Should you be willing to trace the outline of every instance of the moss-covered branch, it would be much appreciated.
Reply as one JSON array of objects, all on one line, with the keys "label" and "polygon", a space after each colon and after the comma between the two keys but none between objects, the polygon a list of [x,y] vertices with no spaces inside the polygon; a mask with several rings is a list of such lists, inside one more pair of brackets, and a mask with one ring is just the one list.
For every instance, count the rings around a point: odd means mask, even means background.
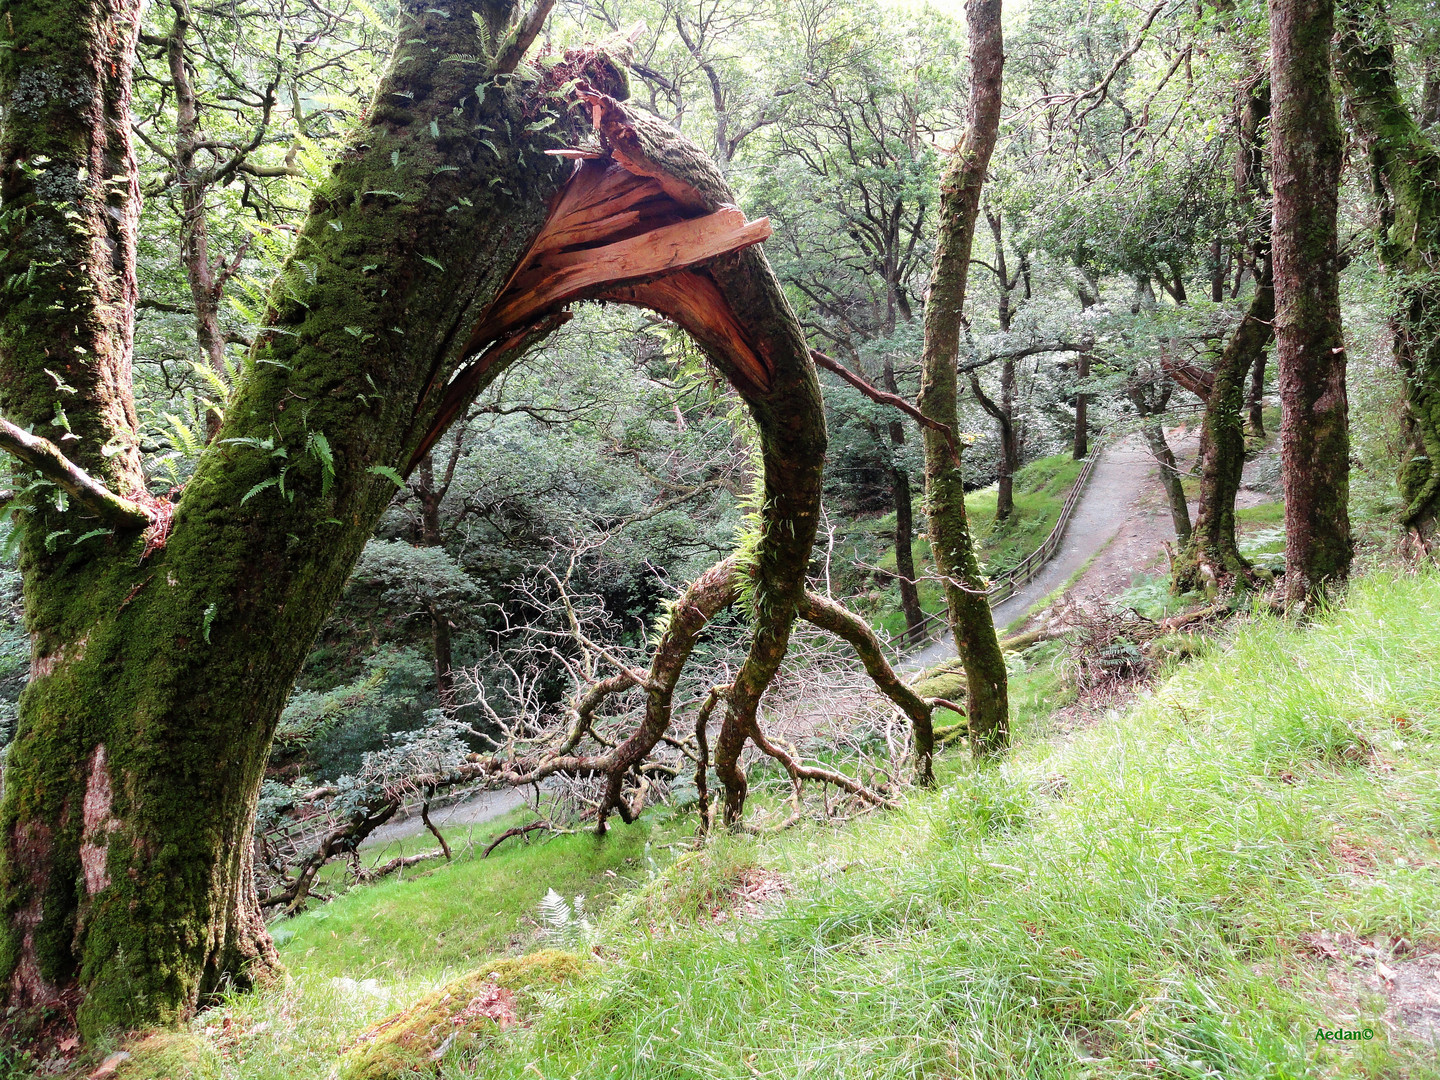
[{"label": "moss-covered branch", "polygon": [[854,648],[873,682],[910,720],[915,741],[917,774],[922,785],[933,782],[933,755],[934,741],[930,706],[896,675],[885,657],[877,637],[865,621],[832,600],[812,592],[806,592],[798,611],[801,617],[820,628],[835,634]]},{"label": "moss-covered branch", "polygon": [[79,503],[107,524],[120,528],[142,528],[152,523],[155,515],[140,504],[117,495],[72,462],[49,440],[29,433],[6,420],[0,419],[0,448],[36,470],[41,476],[60,487]]}]

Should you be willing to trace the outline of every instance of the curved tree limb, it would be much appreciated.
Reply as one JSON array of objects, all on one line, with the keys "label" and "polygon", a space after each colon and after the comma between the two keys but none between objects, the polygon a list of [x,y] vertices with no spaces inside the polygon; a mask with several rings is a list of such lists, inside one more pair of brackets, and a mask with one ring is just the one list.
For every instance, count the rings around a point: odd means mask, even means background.
[{"label": "curved tree limb", "polygon": [[910,720],[915,739],[918,781],[923,784],[933,783],[933,734],[931,707],[896,675],[884,655],[877,638],[866,622],[833,601],[812,592],[806,592],[799,609],[800,616],[813,624],[838,636],[851,645],[864,664],[867,673],[878,687]]},{"label": "curved tree limb", "polygon": [[956,467],[960,468],[959,451],[953,430],[945,425],[924,415],[917,407],[898,395],[879,390],[835,359],[818,350],[810,349],[811,357],[818,366],[837,375],[874,402],[895,408],[912,418],[921,426],[941,433],[948,443]]}]

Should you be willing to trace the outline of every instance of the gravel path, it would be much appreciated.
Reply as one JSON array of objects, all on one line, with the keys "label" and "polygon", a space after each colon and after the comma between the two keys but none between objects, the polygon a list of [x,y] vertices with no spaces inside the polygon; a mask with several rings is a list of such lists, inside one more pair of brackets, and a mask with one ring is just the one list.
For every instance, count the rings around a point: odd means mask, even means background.
[{"label": "gravel path", "polygon": [[[1156,462],[1137,434],[1103,450],[1065,534],[1061,549],[1037,576],[992,611],[996,628],[1003,634],[1004,630],[1027,615],[1035,604],[1065,584],[1073,574],[1115,537],[1136,501],[1154,479]],[[921,671],[956,655],[953,641],[947,633],[919,652],[907,657],[897,668],[902,671]]]},{"label": "gravel path", "polygon": [[[525,804],[524,792],[513,789],[493,791],[482,791],[450,806],[440,809],[431,809],[430,818],[435,825],[447,831],[459,827],[483,824]],[[412,815],[401,820],[391,822],[375,830],[360,847],[362,851],[414,836],[426,830],[417,806]]]}]

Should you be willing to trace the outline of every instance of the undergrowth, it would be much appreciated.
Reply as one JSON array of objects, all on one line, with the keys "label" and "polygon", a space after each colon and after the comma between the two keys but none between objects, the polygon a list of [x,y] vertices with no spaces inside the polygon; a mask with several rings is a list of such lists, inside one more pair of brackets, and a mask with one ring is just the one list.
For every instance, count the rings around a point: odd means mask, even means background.
[{"label": "undergrowth", "polygon": [[[1383,998],[1336,994],[1327,963],[1305,946],[1318,931],[1440,945],[1440,725],[1440,574],[1373,577],[1353,585],[1343,608],[1304,628],[1261,616],[1134,702],[1059,739],[1048,738],[1045,718],[1064,692],[1049,667],[1033,659],[1020,745],[995,767],[943,756],[940,786],[841,828],[816,822],[770,837],[720,837],[653,876],[644,846],[688,830],[685,815],[614,833],[604,842],[573,836],[414,880],[355,890],[282,945],[290,979],[273,990],[231,997],[192,1026],[219,1050],[226,1078],[324,1078],[365,1029],[454,978],[474,954],[439,940],[459,932],[498,950],[501,936],[477,929],[502,911],[516,952],[538,947],[537,905],[546,889],[593,898],[609,872],[624,875],[591,936],[597,960],[576,982],[547,993],[529,1020],[488,1034],[481,1052],[452,1052],[425,1067],[444,1077],[794,1078],[1003,1077],[1439,1077],[1433,1050],[1385,1022]],[[750,912],[726,897],[759,874],[779,884]],[[1374,1040],[1341,1044],[1316,1041],[1316,1028],[1369,1026]]]}]

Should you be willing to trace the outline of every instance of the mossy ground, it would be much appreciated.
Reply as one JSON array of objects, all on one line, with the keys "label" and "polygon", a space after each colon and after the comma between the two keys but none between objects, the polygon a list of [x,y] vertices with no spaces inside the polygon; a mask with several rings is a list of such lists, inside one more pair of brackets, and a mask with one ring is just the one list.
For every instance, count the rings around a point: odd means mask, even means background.
[{"label": "mossy ground", "polygon": [[561,950],[544,950],[521,957],[497,959],[446,985],[366,1033],[346,1055],[339,1069],[340,1080],[393,1080],[422,1074],[439,1075],[447,1056],[461,1057],[483,1048],[487,1040],[511,1024],[524,1022],[536,1009],[538,997],[582,975],[589,965],[583,958]]}]

